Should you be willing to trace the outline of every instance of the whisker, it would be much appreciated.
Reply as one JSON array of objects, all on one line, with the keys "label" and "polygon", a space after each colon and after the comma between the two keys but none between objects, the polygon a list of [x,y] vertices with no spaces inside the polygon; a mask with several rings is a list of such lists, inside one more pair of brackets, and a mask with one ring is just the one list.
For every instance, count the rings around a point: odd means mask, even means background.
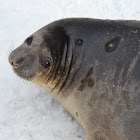
[{"label": "whisker", "polygon": [[14,41],[11,41],[11,43],[9,47],[8,51],[9,55],[14,49],[15,44]]}]

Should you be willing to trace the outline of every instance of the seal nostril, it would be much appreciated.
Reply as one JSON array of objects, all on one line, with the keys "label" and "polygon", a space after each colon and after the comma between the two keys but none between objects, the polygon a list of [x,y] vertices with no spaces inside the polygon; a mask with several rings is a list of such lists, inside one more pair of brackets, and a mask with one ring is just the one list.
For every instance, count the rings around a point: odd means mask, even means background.
[{"label": "seal nostril", "polygon": [[13,61],[12,60],[11,65],[13,65]]}]

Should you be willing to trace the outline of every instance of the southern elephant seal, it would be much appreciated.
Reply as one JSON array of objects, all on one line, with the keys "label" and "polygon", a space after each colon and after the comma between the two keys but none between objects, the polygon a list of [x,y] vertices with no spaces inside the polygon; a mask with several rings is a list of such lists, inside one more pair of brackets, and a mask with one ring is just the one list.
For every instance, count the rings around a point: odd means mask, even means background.
[{"label": "southern elephant seal", "polygon": [[140,21],[132,21],[118,20],[114,21],[110,20],[104,20],[84,18],[70,18],[68,19],[63,19],[53,22],[42,28],[27,38],[24,43],[9,54],[9,61],[14,71],[19,77],[32,82],[47,91],[53,94],[58,100],[79,122],[86,131],[86,140],[140,140]]}]

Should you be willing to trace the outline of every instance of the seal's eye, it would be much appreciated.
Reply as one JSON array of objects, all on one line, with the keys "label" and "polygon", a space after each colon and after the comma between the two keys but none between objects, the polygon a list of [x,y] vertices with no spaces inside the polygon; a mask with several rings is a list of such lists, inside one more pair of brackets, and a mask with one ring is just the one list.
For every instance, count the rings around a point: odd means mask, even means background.
[{"label": "seal's eye", "polygon": [[45,68],[49,68],[50,66],[50,61],[49,60],[45,60],[40,62],[43,67]]},{"label": "seal's eye", "polygon": [[33,38],[34,37],[30,37],[26,39],[26,43],[28,44],[29,47],[31,45]]}]

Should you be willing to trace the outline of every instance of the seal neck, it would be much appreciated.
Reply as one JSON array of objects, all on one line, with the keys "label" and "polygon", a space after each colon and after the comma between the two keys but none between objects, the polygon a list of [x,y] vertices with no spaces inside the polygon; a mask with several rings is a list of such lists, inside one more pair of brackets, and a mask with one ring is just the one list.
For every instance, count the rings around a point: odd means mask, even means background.
[{"label": "seal neck", "polygon": [[[56,68],[56,72],[54,78],[50,81],[53,86],[53,87],[50,92],[57,98],[61,97],[61,95],[66,96],[68,96],[67,93],[69,94],[73,91],[75,86],[74,82],[76,78],[77,74],[78,73],[80,72],[80,68],[82,64],[84,55],[84,46],[78,47],[74,43],[70,45],[69,46],[67,42],[64,47],[61,59],[57,62],[58,64]],[[77,81],[76,83],[78,83]]]},{"label": "seal neck", "polygon": [[50,79],[49,81],[53,86],[52,90],[51,91],[52,93],[56,93],[62,90],[67,82],[68,81],[68,77],[69,75],[74,62],[73,57],[74,59],[74,54],[72,46],[70,46],[69,47],[68,42],[66,42],[63,49],[61,57],[56,62],[56,64],[49,79]]}]

